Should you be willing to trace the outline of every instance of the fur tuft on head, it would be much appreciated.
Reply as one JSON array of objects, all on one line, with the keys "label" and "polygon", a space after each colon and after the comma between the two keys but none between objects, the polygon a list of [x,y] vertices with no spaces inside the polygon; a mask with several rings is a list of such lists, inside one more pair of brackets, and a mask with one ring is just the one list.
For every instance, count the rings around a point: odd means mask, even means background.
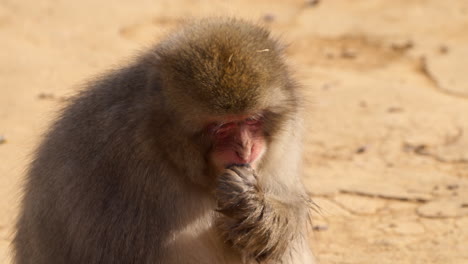
[{"label": "fur tuft on head", "polygon": [[284,87],[286,76],[279,76],[275,73],[282,72],[285,67],[282,57],[282,47],[277,40],[271,37],[268,30],[245,21],[229,18],[231,19],[205,19],[197,21],[186,26],[158,46],[156,53],[161,72],[165,97],[170,101],[169,105],[180,106],[179,112],[185,113],[191,109],[199,109],[211,114],[241,114],[246,112],[253,111],[262,106],[261,98],[267,98],[269,94],[279,87]]}]

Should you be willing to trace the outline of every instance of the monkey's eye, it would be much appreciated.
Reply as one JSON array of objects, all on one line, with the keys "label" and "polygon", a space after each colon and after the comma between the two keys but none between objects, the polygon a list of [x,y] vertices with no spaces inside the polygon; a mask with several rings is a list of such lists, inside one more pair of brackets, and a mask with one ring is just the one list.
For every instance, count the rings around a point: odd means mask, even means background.
[{"label": "monkey's eye", "polygon": [[262,116],[260,115],[256,115],[251,117],[250,117],[245,120],[245,123],[250,126],[260,126],[262,122]]},{"label": "monkey's eye", "polygon": [[213,130],[214,134],[218,137],[224,137],[228,135],[236,125],[235,123],[231,122],[229,123],[225,123],[216,125]]}]

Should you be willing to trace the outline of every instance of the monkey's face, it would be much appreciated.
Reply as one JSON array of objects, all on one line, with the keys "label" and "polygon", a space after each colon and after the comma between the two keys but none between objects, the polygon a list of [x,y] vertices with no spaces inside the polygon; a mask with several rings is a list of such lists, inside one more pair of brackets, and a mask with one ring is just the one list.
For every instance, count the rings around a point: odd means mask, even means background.
[{"label": "monkey's face", "polygon": [[212,147],[210,151],[209,159],[214,166],[216,171],[221,171],[231,165],[250,164],[255,170],[266,148],[266,142],[264,132],[264,122],[262,114],[257,114],[252,116],[232,116],[224,118],[224,120],[219,120],[210,123],[206,126],[207,134],[209,135]]}]

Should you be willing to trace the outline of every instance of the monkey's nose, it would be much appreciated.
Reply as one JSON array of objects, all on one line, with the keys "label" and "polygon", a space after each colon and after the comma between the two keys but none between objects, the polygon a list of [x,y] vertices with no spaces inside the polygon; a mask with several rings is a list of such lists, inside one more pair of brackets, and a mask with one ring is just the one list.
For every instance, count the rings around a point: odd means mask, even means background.
[{"label": "monkey's nose", "polygon": [[252,147],[250,146],[246,146],[246,147],[236,150],[236,153],[239,158],[240,158],[243,163],[250,163],[252,151]]}]

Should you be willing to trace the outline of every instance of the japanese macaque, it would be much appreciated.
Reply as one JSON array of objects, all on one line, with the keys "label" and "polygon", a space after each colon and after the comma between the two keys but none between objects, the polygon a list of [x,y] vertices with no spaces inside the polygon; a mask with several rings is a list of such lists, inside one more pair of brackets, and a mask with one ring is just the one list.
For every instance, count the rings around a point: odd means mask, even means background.
[{"label": "japanese macaque", "polygon": [[14,246],[16,264],[95,264],[99,263],[220,264],[259,263],[308,264],[315,262],[306,240],[310,202],[299,176],[301,159],[300,139],[299,95],[283,57],[283,47],[266,29],[241,20],[212,18],[195,21],[169,36],[152,49],[138,57],[128,66],[113,71],[91,82],[70,103],[44,137],[27,174],[21,213],[18,220]]}]

